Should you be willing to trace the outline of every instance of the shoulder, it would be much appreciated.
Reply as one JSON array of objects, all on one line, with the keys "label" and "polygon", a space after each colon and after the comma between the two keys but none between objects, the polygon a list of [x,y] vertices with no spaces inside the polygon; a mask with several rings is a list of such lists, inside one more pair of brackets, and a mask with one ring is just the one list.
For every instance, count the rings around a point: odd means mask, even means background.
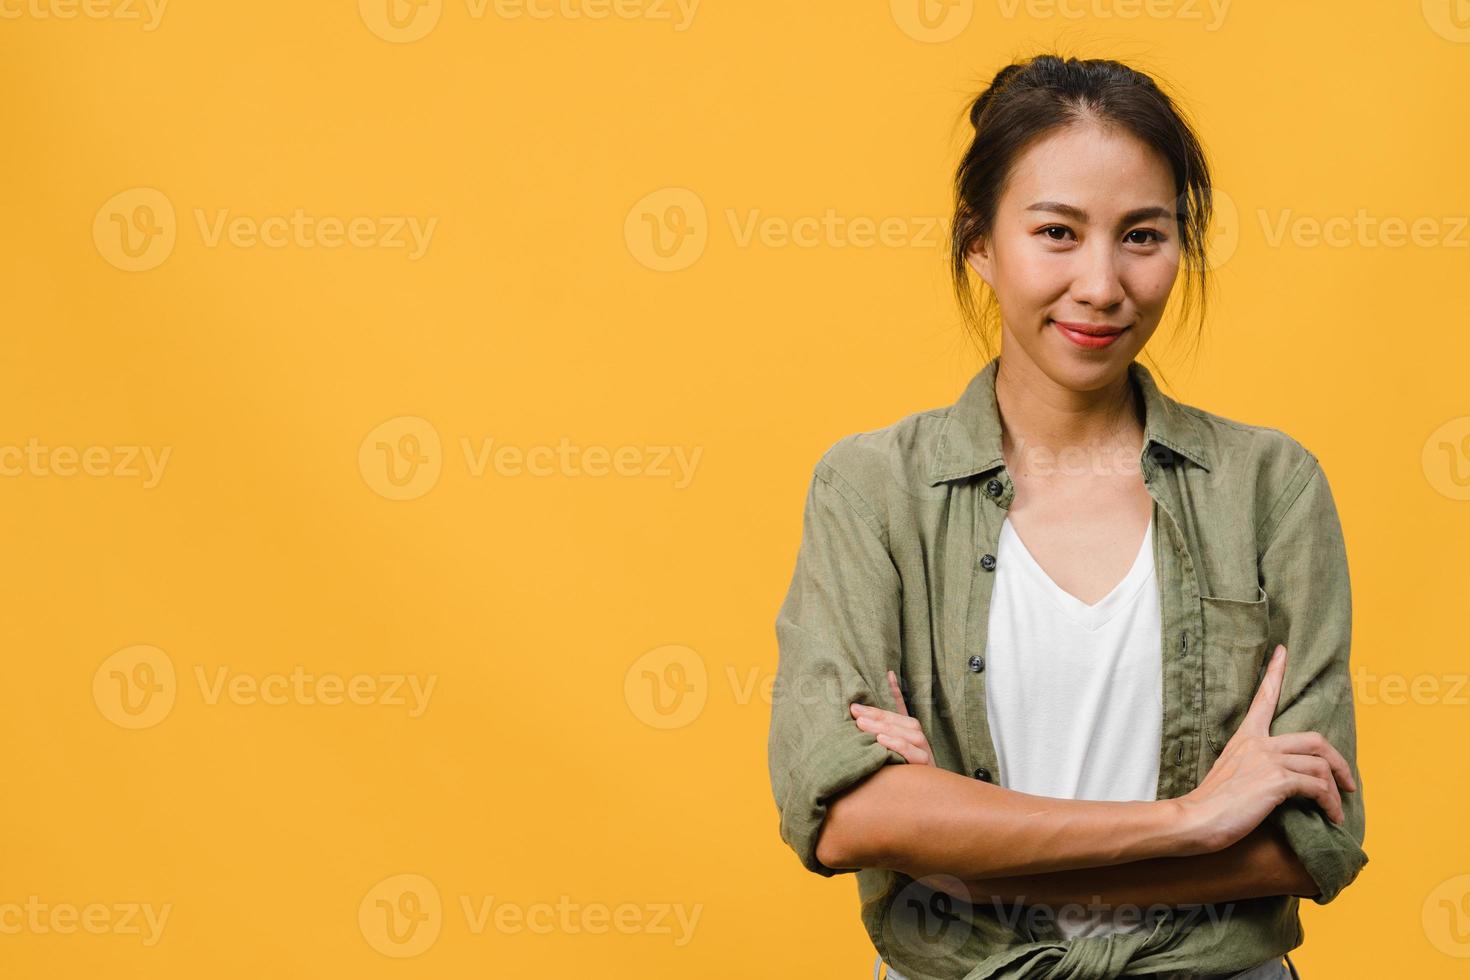
[{"label": "shoulder", "polygon": [[1318,457],[1299,440],[1280,428],[1248,423],[1191,405],[1175,402],[1176,408],[1189,419],[1199,437],[1200,443],[1209,461],[1208,485],[1224,493],[1247,497],[1258,519],[1258,528],[1266,532],[1313,479],[1323,474]]},{"label": "shoulder", "polygon": [[907,510],[917,501],[943,498],[947,492],[944,486],[932,486],[930,480],[934,455],[954,406],[947,406],[910,413],[885,426],[841,436],[823,452],[814,467],[813,481],[838,494],[886,540],[897,507]]}]

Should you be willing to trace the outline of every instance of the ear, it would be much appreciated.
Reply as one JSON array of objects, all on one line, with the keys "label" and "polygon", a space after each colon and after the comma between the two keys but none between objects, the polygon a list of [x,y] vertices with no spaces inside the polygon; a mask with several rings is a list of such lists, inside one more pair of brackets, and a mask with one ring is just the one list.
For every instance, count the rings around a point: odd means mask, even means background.
[{"label": "ear", "polygon": [[966,260],[987,285],[993,286],[992,256],[988,241],[979,237],[971,246],[966,256]]}]

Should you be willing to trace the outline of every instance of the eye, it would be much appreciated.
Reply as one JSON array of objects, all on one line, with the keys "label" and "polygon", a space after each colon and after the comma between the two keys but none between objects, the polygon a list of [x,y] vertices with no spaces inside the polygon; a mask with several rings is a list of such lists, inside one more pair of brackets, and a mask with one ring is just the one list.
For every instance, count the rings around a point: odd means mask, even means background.
[{"label": "eye", "polygon": [[1143,241],[1132,240],[1129,244],[1145,245],[1158,243],[1163,241],[1163,235],[1158,231],[1151,229],[1135,229],[1126,234],[1125,238],[1138,235],[1153,236]]},{"label": "eye", "polygon": [[1040,233],[1045,235],[1054,241],[1061,241],[1065,239],[1049,234],[1054,231],[1058,231],[1064,234],[1070,234],[1070,230],[1066,226],[1056,225],[1048,225],[1039,230]]}]

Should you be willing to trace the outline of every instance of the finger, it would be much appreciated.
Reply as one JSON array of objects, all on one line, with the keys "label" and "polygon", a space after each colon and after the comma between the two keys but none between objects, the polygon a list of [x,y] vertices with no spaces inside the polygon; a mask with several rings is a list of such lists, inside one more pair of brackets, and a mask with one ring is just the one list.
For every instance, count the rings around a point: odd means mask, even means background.
[{"label": "finger", "polygon": [[1319,781],[1324,788],[1324,795],[1328,802],[1323,808],[1335,822],[1341,823],[1344,818],[1341,796],[1336,783],[1329,763],[1318,755],[1285,754],[1280,757],[1282,764],[1291,770],[1308,775]]},{"label": "finger", "polygon": [[[882,744],[887,745],[904,754],[908,761],[923,764],[932,764],[932,753],[922,729],[910,718],[890,713],[887,720],[865,716],[857,717],[856,722],[860,729],[874,734]],[[910,747],[906,749],[897,748],[899,744]]]},{"label": "finger", "polygon": [[910,740],[917,741],[925,740],[921,728],[914,719],[891,712],[884,712],[876,715],[870,712],[865,712],[856,718],[858,725],[866,730],[877,732],[882,731]]},{"label": "finger", "polygon": [[1309,798],[1317,802],[1327,816],[1336,824],[1341,824],[1344,819],[1339,804],[1335,804],[1331,791],[1331,784],[1325,780],[1291,770],[1286,770],[1291,795]]},{"label": "finger", "polygon": [[878,742],[902,755],[908,763],[922,765],[929,764],[929,753],[923,749],[902,739],[886,733],[879,733],[876,737]]},{"label": "finger", "polygon": [[867,705],[853,704],[852,709],[855,717],[865,717],[882,721],[898,729],[913,731],[920,730],[919,722],[911,716]]},{"label": "finger", "polygon": [[1267,668],[1238,731],[1259,735],[1268,735],[1270,723],[1275,715],[1284,672],[1284,666],[1286,653],[1284,645],[1278,644],[1272,656],[1268,661]]},{"label": "finger", "polygon": [[1340,752],[1322,734],[1312,731],[1296,733],[1284,733],[1270,738],[1271,745],[1279,751],[1292,753],[1318,755],[1330,765],[1336,782],[1342,789],[1355,793],[1358,787],[1351,773],[1351,768]]},{"label": "finger", "polygon": [[908,710],[894,671],[890,670],[888,673],[888,678],[891,689],[894,695],[899,713],[905,715],[909,714]]}]

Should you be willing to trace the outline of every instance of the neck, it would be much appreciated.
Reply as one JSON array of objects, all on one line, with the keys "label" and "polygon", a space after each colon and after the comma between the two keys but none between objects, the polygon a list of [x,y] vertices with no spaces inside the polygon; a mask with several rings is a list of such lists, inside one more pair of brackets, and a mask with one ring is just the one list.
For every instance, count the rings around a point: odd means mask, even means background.
[{"label": "neck", "polygon": [[1060,463],[1069,471],[1091,472],[1090,461],[1100,458],[1117,460],[1121,451],[1136,458],[1143,444],[1142,412],[1127,369],[1120,377],[1095,390],[1077,390],[1060,385],[1024,358],[1000,358],[994,390],[1002,422],[1002,448],[1010,467],[1024,473]]}]

